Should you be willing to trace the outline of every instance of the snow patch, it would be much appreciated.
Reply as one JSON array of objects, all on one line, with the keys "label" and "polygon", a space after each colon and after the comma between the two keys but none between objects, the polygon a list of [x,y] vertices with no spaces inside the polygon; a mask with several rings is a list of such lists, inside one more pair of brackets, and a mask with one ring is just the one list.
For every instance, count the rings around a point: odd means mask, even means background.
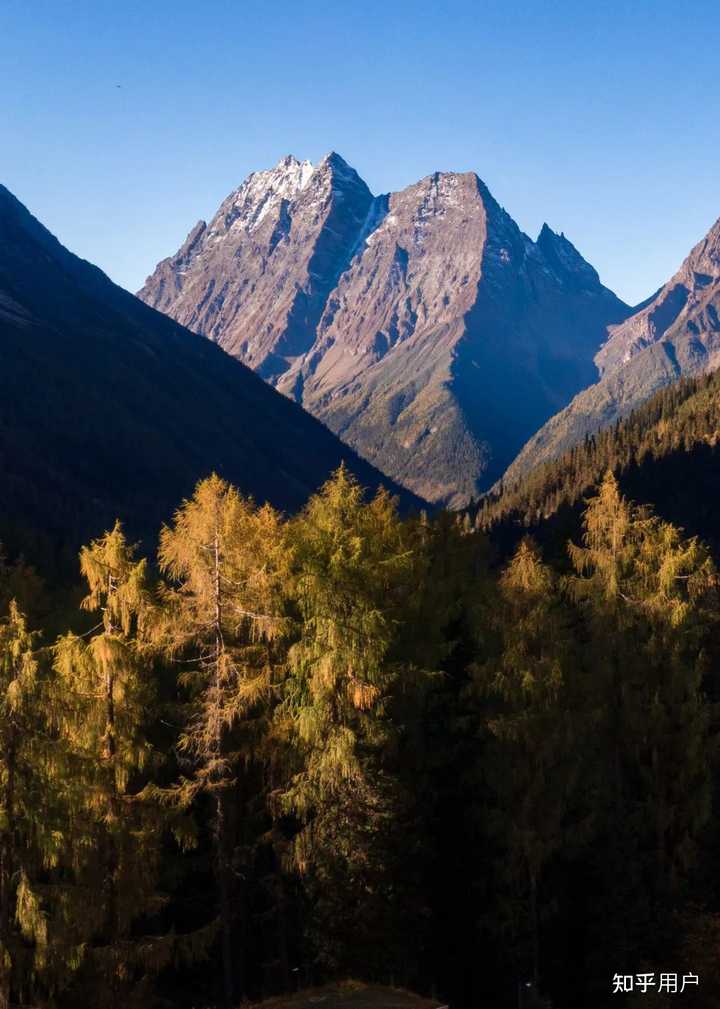
[{"label": "snow patch", "polygon": [[293,156],[288,156],[280,161],[274,169],[251,173],[239,188],[226,200],[218,214],[218,218],[222,217],[229,222],[224,230],[234,230],[241,229],[249,233],[256,230],[267,216],[278,209],[283,200],[291,201],[306,188],[315,170],[311,162],[307,160],[301,162]]}]

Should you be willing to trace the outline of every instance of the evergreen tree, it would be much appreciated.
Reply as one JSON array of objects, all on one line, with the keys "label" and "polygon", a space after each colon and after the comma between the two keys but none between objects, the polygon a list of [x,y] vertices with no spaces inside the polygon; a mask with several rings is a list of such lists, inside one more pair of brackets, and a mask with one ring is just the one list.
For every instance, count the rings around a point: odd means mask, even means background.
[{"label": "evergreen tree", "polygon": [[709,814],[709,782],[706,752],[709,712],[703,696],[702,633],[716,576],[706,550],[695,540],[684,540],[676,529],[622,498],[614,475],[608,474],[585,511],[583,546],[569,546],[576,573],[569,584],[585,615],[590,638],[587,646],[595,687],[600,691],[600,739],[596,779],[599,799],[607,782],[606,803],[598,802],[599,827],[611,854],[603,868],[616,903],[608,914],[618,929],[615,954],[629,956],[652,935],[658,936],[658,916],[665,896],[687,877],[696,839]]},{"label": "evergreen tree", "polygon": [[639,600],[647,627],[643,653],[644,674],[642,702],[646,721],[642,745],[636,756],[640,786],[646,798],[643,804],[653,828],[654,865],[650,870],[655,899],[674,897],[695,860],[698,838],[711,812],[711,783],[712,737],[717,729],[705,695],[704,680],[710,674],[705,646],[717,624],[717,572],[705,546],[695,538],[687,539],[672,525],[652,517],[646,522],[638,559]]},{"label": "evergreen tree", "polygon": [[[398,894],[393,893],[392,870],[401,870],[402,856],[396,828],[408,813],[396,766],[398,749],[409,728],[403,724],[403,698],[421,686],[426,675],[405,649],[406,623],[418,606],[418,547],[398,517],[392,499],[383,491],[366,504],[361,486],[342,468],[312,499],[290,527],[294,556],[292,591],[297,611],[297,638],[290,650],[285,702],[281,713],[287,718],[297,755],[297,769],[284,795],[285,807],[297,817],[301,826],[295,841],[295,859],[311,890],[314,907],[314,943],[322,963],[349,971],[363,962],[365,971],[408,970]],[[397,940],[379,947],[371,937],[380,932]],[[357,908],[349,918],[347,908]]]},{"label": "evergreen tree", "polygon": [[[69,609],[77,588],[52,585],[39,608],[40,586],[31,568],[0,559],[0,1009],[19,1004],[49,1009],[184,1006],[222,999],[233,1009],[243,997],[289,987],[291,963],[301,966],[303,981],[354,975],[431,990],[458,1006],[544,1003],[541,988],[558,1006],[615,1004],[608,987],[613,973],[678,967],[704,975],[687,1004],[704,1004],[720,991],[712,966],[720,906],[717,795],[717,573],[707,546],[627,498],[610,471],[586,504],[578,540],[579,502],[601,463],[640,468],[678,446],[714,438],[716,378],[669,391],[609,432],[592,436],[523,490],[521,525],[559,508],[574,540],[562,559],[525,538],[504,567],[465,514],[401,519],[387,493],[368,501],[356,481],[342,469],[290,520],[253,504],[217,476],[201,482],[160,535],[158,586],[118,526],[82,551],[86,618]],[[46,629],[73,626],[48,650],[28,627],[27,612]],[[161,970],[213,950],[218,956],[191,973]]]}]

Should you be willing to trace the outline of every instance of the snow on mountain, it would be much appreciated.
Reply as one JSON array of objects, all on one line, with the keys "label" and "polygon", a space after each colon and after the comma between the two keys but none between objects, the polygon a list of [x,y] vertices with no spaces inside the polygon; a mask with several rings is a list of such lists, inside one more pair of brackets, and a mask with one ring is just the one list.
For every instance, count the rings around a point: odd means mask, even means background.
[{"label": "snow on mountain", "polygon": [[272,170],[254,173],[224,201],[209,226],[199,223],[176,255],[160,263],[139,294],[143,300],[217,342],[307,409],[382,470],[430,500],[462,504],[497,478],[531,433],[598,375],[592,360],[610,324],[621,322],[630,312],[601,282],[568,240],[545,227],[536,244],[522,232],[474,173],[437,172],[398,193],[374,197],[357,172],[333,151],[314,166],[287,156]]}]

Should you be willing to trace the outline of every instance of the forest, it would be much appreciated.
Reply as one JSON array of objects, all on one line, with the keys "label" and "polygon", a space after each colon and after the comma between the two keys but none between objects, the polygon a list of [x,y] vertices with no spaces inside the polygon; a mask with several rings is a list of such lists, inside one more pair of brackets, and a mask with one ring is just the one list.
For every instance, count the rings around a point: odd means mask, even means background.
[{"label": "forest", "polygon": [[246,498],[217,475],[203,480],[159,533],[157,550],[144,557],[119,524],[81,549],[75,586],[53,586],[8,548],[0,575],[0,1006],[223,1009],[330,979],[357,977],[433,995],[454,1007],[667,1006],[679,997],[659,992],[613,994],[613,975],[668,971],[698,974],[701,984],[681,997],[686,1008],[720,1006],[720,914],[718,713],[720,663],[717,567],[708,546],[624,495],[609,469],[591,490],[563,560],[548,562],[534,538],[523,536],[508,557],[466,515],[399,516],[395,500],[381,489],[371,499],[344,467],[291,517]]},{"label": "forest", "polygon": [[697,533],[711,545],[717,557],[720,546],[720,524],[713,504],[720,492],[720,466],[718,440],[720,425],[720,374],[713,372],[695,378],[685,378],[660,390],[627,417],[589,436],[553,461],[540,464],[519,479],[502,483],[469,510],[480,528],[491,530],[506,550],[517,538],[518,530],[531,531],[564,554],[566,539],[575,531],[587,495],[609,469],[614,472],[627,495],[652,503],[656,510],[671,521]]}]

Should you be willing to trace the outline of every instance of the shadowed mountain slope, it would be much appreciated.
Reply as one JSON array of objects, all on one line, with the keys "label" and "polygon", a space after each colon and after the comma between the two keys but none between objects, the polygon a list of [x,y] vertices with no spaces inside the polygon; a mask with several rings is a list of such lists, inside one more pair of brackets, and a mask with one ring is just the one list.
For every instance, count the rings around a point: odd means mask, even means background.
[{"label": "shadowed mountain slope", "polygon": [[564,555],[567,538],[579,536],[579,518],[589,494],[609,469],[617,475],[622,491],[634,501],[650,504],[664,518],[707,541],[720,558],[720,517],[716,505],[720,492],[720,370],[705,376],[684,379],[656,393],[626,418],[586,438],[554,460],[542,463],[499,491],[485,496],[477,513],[478,523],[509,549],[527,531],[552,542],[559,553]]},{"label": "shadowed mountain slope", "polygon": [[586,436],[627,415],[656,391],[684,377],[714,370],[720,363],[720,223],[719,219],[704,239],[696,245],[673,278],[637,312],[620,325],[610,328],[608,339],[595,358],[601,374],[600,380],[581,393],[561,412],[552,418],[531,438],[503,477],[504,483],[511,484],[539,463],[551,460]]},{"label": "shadowed mountain slope", "polygon": [[[0,537],[15,543],[25,529],[42,530],[47,537],[74,550],[78,542],[102,531],[117,515],[128,521],[134,534],[152,534],[200,478],[214,470],[238,485],[242,491],[284,509],[296,509],[343,462],[371,489],[383,482],[396,488],[296,404],[277,393],[248,369],[210,342],[185,329],[111,283],[100,270],[68,252],[7,190],[0,186],[0,338],[4,363],[0,375]],[[405,506],[419,504],[411,495],[401,492]]]}]

